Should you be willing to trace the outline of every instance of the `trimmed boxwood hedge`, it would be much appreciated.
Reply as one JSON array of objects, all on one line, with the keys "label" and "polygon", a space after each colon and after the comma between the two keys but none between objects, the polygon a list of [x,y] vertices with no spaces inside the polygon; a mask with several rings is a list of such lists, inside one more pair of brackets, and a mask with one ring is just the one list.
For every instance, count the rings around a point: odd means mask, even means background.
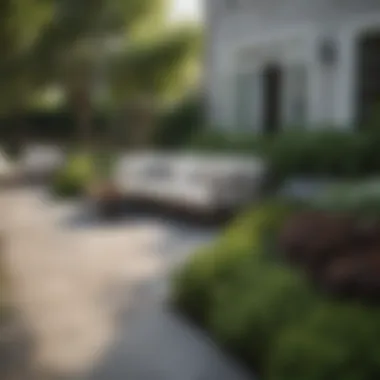
[{"label": "trimmed boxwood hedge", "polygon": [[380,167],[380,162],[376,165],[372,166],[368,159],[371,136],[368,134],[332,129],[323,129],[316,131],[305,130],[299,131],[290,131],[282,133],[275,137],[267,147],[265,154],[271,171],[275,176],[281,179],[297,176],[307,176],[341,178],[353,178],[369,174],[373,174],[373,169],[378,170]]},{"label": "trimmed boxwood hedge", "polygon": [[215,129],[207,129],[193,136],[188,143],[187,148],[194,151],[201,151],[199,152],[207,151],[225,153],[237,153],[255,155],[261,155],[265,150],[268,139],[262,135],[250,133],[241,133],[232,131],[228,132],[219,130]]},{"label": "trimmed boxwood hedge", "polygon": [[355,131],[332,128],[306,128],[302,129],[287,129],[275,135],[267,136],[260,134],[234,132],[233,128],[229,132],[213,129],[209,129],[195,136],[189,143],[188,148],[194,151],[206,151],[228,153],[241,153],[259,156],[265,160],[274,183],[279,183],[286,178],[299,177],[337,178],[346,179],[360,178],[377,175],[380,171],[380,133],[376,130]]}]

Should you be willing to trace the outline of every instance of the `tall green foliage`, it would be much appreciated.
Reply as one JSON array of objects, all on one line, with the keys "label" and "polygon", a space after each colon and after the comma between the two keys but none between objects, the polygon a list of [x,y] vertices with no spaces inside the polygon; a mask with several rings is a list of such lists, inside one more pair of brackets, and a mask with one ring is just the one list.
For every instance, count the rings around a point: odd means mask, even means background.
[{"label": "tall green foliage", "polygon": [[2,87],[0,91],[2,109],[7,110],[10,106],[11,100],[18,103],[35,89],[62,79],[62,66],[76,58],[85,56],[90,59],[88,46],[99,47],[96,43],[101,39],[113,36],[129,39],[136,29],[148,20],[157,19],[163,19],[165,8],[166,0],[90,0],[2,0],[0,7],[0,71]]},{"label": "tall green foliage", "polygon": [[53,14],[53,5],[51,1],[27,0],[2,0],[0,4],[0,80],[1,84],[0,91],[0,113],[2,113],[19,108],[20,104],[26,102],[31,91],[33,74],[30,65],[34,50],[38,43],[40,37]]},{"label": "tall green foliage", "polygon": [[172,30],[163,30],[158,37],[147,39],[142,42],[138,40],[132,44],[119,55],[115,58],[114,64],[112,69],[113,75],[112,81],[116,96],[124,98],[142,94],[148,94],[151,96],[160,96],[176,94],[188,86],[196,74],[197,60],[201,44],[201,37],[197,29],[186,27]]},{"label": "tall green foliage", "polygon": [[[62,89],[69,104],[74,105],[78,122],[83,124],[83,135],[89,136],[91,113],[91,96],[95,82],[104,80],[113,101],[118,100],[120,105],[124,105],[128,97],[139,95],[160,96],[176,93],[188,85],[191,81],[189,74],[196,65],[191,59],[198,50],[199,35],[191,28],[172,31],[166,29],[165,22],[168,0],[3,0],[0,5],[0,78],[2,85],[0,89],[0,113],[6,114],[13,113],[17,114],[30,103],[34,96],[51,87],[58,87]],[[112,48],[114,40],[118,41],[116,51]],[[101,70],[102,62],[106,66]]]}]

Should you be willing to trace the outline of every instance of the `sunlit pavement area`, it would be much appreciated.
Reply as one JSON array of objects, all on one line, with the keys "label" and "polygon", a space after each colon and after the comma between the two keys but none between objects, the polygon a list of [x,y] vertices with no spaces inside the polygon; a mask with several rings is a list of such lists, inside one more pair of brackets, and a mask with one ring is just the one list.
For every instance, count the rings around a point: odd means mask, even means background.
[{"label": "sunlit pavement area", "polygon": [[172,220],[159,215],[128,215],[120,221],[112,223],[102,223],[96,220],[81,202],[57,203],[50,199],[41,188],[25,188],[17,190],[2,191],[1,206],[6,217],[2,222],[2,228],[6,241],[5,257],[11,270],[16,305],[21,317],[31,333],[33,345],[31,363],[34,379],[113,380],[236,380],[249,378],[240,368],[223,354],[201,333],[190,326],[172,311],[166,301],[168,293],[168,281],[170,273],[198,247],[212,240],[217,235],[217,229]]}]

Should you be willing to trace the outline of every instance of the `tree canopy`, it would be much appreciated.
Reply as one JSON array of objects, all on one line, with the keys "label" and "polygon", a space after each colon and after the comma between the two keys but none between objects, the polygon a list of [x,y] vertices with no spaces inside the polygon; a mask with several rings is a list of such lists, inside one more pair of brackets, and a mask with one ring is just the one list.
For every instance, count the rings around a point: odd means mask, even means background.
[{"label": "tree canopy", "polygon": [[183,27],[172,30],[165,30],[158,37],[149,40],[144,43],[135,43],[115,57],[111,72],[113,73],[112,80],[113,90],[120,96],[132,96],[135,94],[149,94],[153,96],[161,95],[162,96],[175,94],[195,80],[194,76],[198,73],[194,69],[200,52],[201,42],[200,34],[195,28]]},{"label": "tree canopy", "polygon": [[[188,26],[170,27],[165,23],[169,0],[0,0],[0,80],[2,84],[0,88],[0,114],[12,114],[26,108],[38,94],[53,87],[60,88],[66,100],[77,102],[83,110],[83,114],[77,119],[89,120],[89,105],[94,83],[102,74],[99,65],[101,61],[106,62],[106,79],[108,90],[108,99],[117,107],[129,99],[143,95],[155,98],[165,99],[179,93],[193,82],[197,74],[197,58],[200,52],[201,36],[197,28]],[[116,40],[116,48],[111,47]]]},{"label": "tree canopy", "polygon": [[33,73],[30,66],[30,59],[34,52],[33,51],[45,27],[51,19],[53,14],[53,9],[48,1],[43,0],[2,0],[0,3],[0,79],[1,83],[0,94],[0,112],[11,109],[26,100],[27,95],[30,90]]}]

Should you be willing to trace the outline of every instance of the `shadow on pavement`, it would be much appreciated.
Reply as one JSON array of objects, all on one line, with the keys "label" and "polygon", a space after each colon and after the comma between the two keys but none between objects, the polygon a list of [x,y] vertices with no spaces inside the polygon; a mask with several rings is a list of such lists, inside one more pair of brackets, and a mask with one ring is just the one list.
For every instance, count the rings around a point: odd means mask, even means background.
[{"label": "shadow on pavement", "polygon": [[[42,218],[42,233],[48,223],[57,224],[57,231],[48,229],[46,233],[55,233],[53,245],[41,245],[42,249],[52,250],[40,257],[41,261],[55,256],[59,250],[55,250],[55,238],[72,239],[68,246],[76,255],[66,255],[73,268],[78,270],[78,279],[92,273],[92,265],[97,259],[96,254],[107,253],[101,257],[114,257],[116,268],[110,268],[116,271],[117,281],[106,282],[100,282],[101,292],[95,283],[93,293],[83,292],[84,297],[94,297],[95,308],[89,310],[90,322],[94,313],[109,312],[113,333],[109,342],[96,352],[90,346],[92,369],[83,374],[70,377],[70,380],[247,380],[251,378],[213,345],[203,334],[176,315],[167,304],[171,272],[201,246],[212,241],[220,229],[220,224],[204,224],[192,216],[188,217],[176,211],[138,205],[127,205],[120,219],[114,221],[102,220],[86,205],[79,203],[71,203],[54,206],[38,200],[37,205],[42,208],[42,213],[47,213],[46,220]],[[95,236],[108,228],[112,229],[119,226],[123,228],[115,228],[119,246],[115,246],[114,235],[109,234],[100,247],[100,253],[95,248],[103,238]],[[29,375],[11,379],[30,380],[61,380],[61,376],[34,376]],[[144,226],[140,244],[130,246],[130,240],[137,239],[134,231],[136,227]],[[40,195],[39,190],[37,194],[27,194],[27,200],[33,200],[31,210],[39,209],[33,203]],[[137,260],[137,271],[144,269],[142,274],[129,272],[133,264],[132,260]],[[90,330],[91,334],[102,329],[103,319],[98,323],[96,317],[95,330]],[[86,234],[56,233],[63,229],[72,232],[85,230]],[[87,282],[69,282],[81,288]],[[78,293],[80,289],[75,288],[71,297]],[[108,262],[98,261],[101,268]],[[145,267],[151,264],[153,269],[146,271]],[[83,253],[84,261],[76,261]],[[86,303],[86,299],[78,298],[78,302]],[[93,274],[99,274],[96,266]],[[41,273],[52,274],[50,270]],[[62,266],[58,265],[58,275]],[[119,283],[119,275],[124,278]],[[117,255],[112,256],[113,249]],[[119,274],[119,266],[123,272]],[[24,260],[22,251],[20,257]],[[151,237],[151,230],[155,236]],[[75,343],[70,349],[75,348]],[[73,308],[79,305],[73,304]]]},{"label": "shadow on pavement", "polygon": [[120,204],[120,208],[117,214],[113,217],[104,217],[95,205],[88,202],[84,202],[78,206],[75,213],[60,221],[61,226],[68,228],[91,228],[95,226],[114,226],[125,225],[129,223],[133,224],[137,222],[142,222],[148,220],[158,220],[175,225],[190,228],[203,229],[207,228],[216,229],[222,227],[228,223],[233,216],[232,213],[222,212],[208,215],[182,208],[176,207],[172,207],[151,202],[127,201]]},{"label": "shadow on pavement", "polygon": [[33,343],[30,334],[18,319],[17,316],[12,313],[5,315],[1,311],[0,320],[0,379],[4,380],[23,379],[36,379],[31,363],[31,355],[33,351]]},{"label": "shadow on pavement", "polygon": [[148,284],[143,282],[135,290],[134,303],[119,313],[117,338],[113,344],[99,360],[93,370],[83,379],[88,380],[182,380],[247,380],[252,378],[220,351],[206,336],[176,314],[154,294],[154,286],[157,286],[157,279],[151,279]]}]

